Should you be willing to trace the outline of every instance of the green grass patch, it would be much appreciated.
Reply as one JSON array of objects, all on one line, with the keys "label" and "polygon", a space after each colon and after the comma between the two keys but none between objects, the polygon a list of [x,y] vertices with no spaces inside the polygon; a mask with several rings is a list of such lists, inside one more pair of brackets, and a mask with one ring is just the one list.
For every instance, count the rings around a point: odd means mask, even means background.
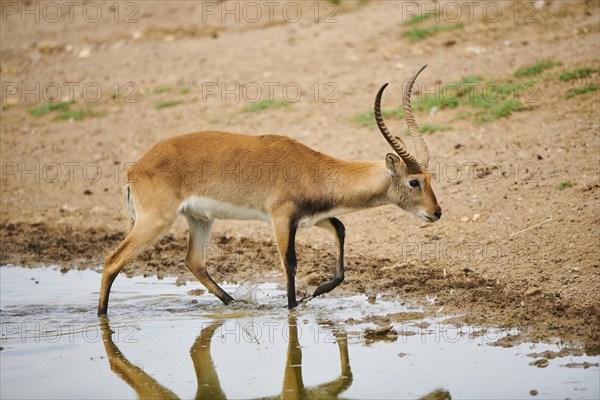
[{"label": "green grass patch", "polygon": [[459,106],[459,97],[455,95],[445,95],[439,91],[435,93],[428,93],[423,96],[420,96],[410,103],[412,104],[413,110],[420,111],[429,111],[435,107],[440,108],[455,108]]},{"label": "green grass patch", "polygon": [[459,83],[466,84],[474,84],[484,82],[484,78],[479,75],[468,75],[470,76],[463,77],[459,82]]},{"label": "green grass patch", "polygon": [[475,122],[479,124],[485,123],[492,122],[500,118],[506,117],[513,113],[513,112],[522,110],[526,108],[522,103],[512,98],[508,98],[494,104],[485,111],[476,115]]},{"label": "green grass patch", "polygon": [[[447,131],[452,129],[452,127],[451,126],[443,125],[438,125],[429,123],[419,124],[419,129],[422,134],[427,134],[434,133],[440,131]],[[405,130],[405,135],[409,135],[410,133],[408,129]]]},{"label": "green grass patch", "polygon": [[420,41],[438,33],[452,31],[457,29],[461,29],[464,27],[463,23],[455,23],[453,24],[435,24],[424,27],[416,27],[404,32],[403,35],[405,37],[412,43]]},{"label": "green grass patch", "polygon": [[161,94],[169,92],[171,89],[170,87],[164,86],[162,87],[157,87],[149,89],[149,93],[154,94]]},{"label": "green grass patch", "polygon": [[74,120],[78,121],[82,120],[86,118],[97,117],[103,117],[105,113],[101,112],[95,112],[91,110],[77,109],[75,110],[68,110],[63,112],[56,116],[55,120]]},{"label": "green grass patch", "polygon": [[571,89],[565,94],[565,99],[569,99],[575,96],[584,94],[590,92],[596,91],[598,89],[597,85],[593,84],[587,84],[582,86],[581,86]]},{"label": "green grass patch", "polygon": [[272,101],[268,99],[265,99],[260,101],[247,104],[242,111],[247,112],[256,112],[271,108],[279,108],[285,106],[289,104],[288,102],[284,100]]},{"label": "green grass patch", "polygon": [[49,103],[40,105],[32,108],[28,110],[28,113],[33,116],[43,116],[53,111],[58,111],[56,110],[65,111],[69,109],[70,105],[75,103],[75,101],[61,101],[59,102]]},{"label": "green grass patch", "polygon": [[[530,98],[535,92],[536,81],[529,80],[521,82],[505,81],[489,81],[478,75],[470,75],[458,81],[439,86],[434,91],[429,88],[413,98],[411,103],[413,110],[430,112],[434,109],[460,109],[454,120],[468,119],[477,124],[487,123],[510,115],[514,112],[524,110],[528,108],[521,100]],[[374,114],[372,110],[356,115],[355,122],[360,125],[370,127],[375,125]],[[404,115],[401,104],[395,109],[381,110],[385,119],[403,119]],[[420,130],[424,133],[431,133],[439,131],[453,129],[449,126],[423,124]]]},{"label": "green grass patch", "polygon": [[154,106],[155,109],[161,109],[165,108],[172,107],[179,105],[183,103],[184,102],[180,100],[177,100],[173,101],[164,101],[156,103]]},{"label": "green grass patch", "polygon": [[534,64],[517,69],[514,74],[515,77],[525,77],[538,75],[545,70],[550,69],[554,67],[562,64],[561,62],[552,60],[540,60]]},{"label": "green grass patch", "polygon": [[180,89],[180,94],[186,94],[190,92],[191,91],[191,87],[185,87]]},{"label": "green grass patch", "polygon": [[566,71],[560,74],[559,80],[563,81],[567,81],[586,78],[590,76],[593,73],[599,72],[599,69],[586,66],[582,66],[571,71]]},{"label": "green grass patch", "polygon": [[556,186],[556,189],[560,191],[561,191],[567,188],[572,187],[576,185],[576,183],[570,180],[565,180]]},{"label": "green grass patch", "polygon": [[[370,127],[376,125],[374,110],[363,112],[356,115],[355,120],[356,123],[362,126]],[[396,108],[392,110],[390,109],[382,109],[382,116],[386,119],[392,119],[399,120],[404,118],[404,114],[403,109],[401,105]]]},{"label": "green grass patch", "polygon": [[430,19],[439,15],[439,12],[435,11],[430,11],[420,14],[411,16],[407,21],[408,26],[409,25],[413,25],[417,24],[422,23]]}]

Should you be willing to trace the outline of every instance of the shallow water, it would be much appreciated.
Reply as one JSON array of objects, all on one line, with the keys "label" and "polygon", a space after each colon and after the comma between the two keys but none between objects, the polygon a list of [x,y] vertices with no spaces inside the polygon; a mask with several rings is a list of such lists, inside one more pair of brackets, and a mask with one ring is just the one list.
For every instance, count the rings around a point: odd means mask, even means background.
[{"label": "shallow water", "polygon": [[[488,345],[507,333],[492,329],[480,336],[476,327],[457,328],[435,319],[418,320],[394,324],[394,328],[404,334],[385,341],[366,342],[361,333],[374,325],[345,323],[369,316],[411,311],[399,302],[377,302],[371,305],[364,296],[319,298],[302,305],[291,313],[285,309],[285,293],[273,284],[261,284],[258,291],[246,290],[253,302],[224,306],[211,294],[187,294],[191,290],[204,288],[197,282],[177,287],[174,278],[117,278],[112,291],[108,319],[97,319],[95,311],[101,274],[90,270],[60,273],[58,267],[29,269],[4,265],[0,270],[0,311],[2,331],[0,358],[0,398],[175,398],[255,398],[259,397],[310,398],[417,398],[435,391],[457,398],[529,398],[531,389],[537,391],[535,398],[599,398],[600,368],[566,368],[569,363],[598,363],[598,357],[568,357],[552,359],[546,368],[531,367],[527,354],[547,350],[560,351],[560,346],[551,344],[527,344],[506,348]],[[225,284],[224,288],[232,294],[238,286]]]}]

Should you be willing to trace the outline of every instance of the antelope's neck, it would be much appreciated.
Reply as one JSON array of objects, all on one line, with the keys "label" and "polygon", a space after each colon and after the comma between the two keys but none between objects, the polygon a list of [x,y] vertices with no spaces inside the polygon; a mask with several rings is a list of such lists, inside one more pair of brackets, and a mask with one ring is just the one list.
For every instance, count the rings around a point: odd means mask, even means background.
[{"label": "antelope's neck", "polygon": [[332,183],[333,187],[333,197],[339,206],[350,209],[362,209],[375,207],[387,204],[389,203],[387,193],[391,182],[391,178],[383,162],[357,162],[341,161],[336,176]]}]

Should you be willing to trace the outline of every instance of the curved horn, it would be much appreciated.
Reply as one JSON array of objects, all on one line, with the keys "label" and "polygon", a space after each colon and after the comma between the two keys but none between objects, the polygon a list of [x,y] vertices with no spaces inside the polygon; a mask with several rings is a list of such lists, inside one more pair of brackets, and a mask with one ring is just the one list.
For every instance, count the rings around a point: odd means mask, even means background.
[{"label": "curved horn", "polygon": [[412,77],[406,86],[403,96],[403,105],[406,123],[413,141],[415,147],[417,159],[424,170],[428,168],[429,158],[429,152],[418,127],[415,121],[410,103],[410,96],[413,85],[418,76],[427,65],[423,65]]},{"label": "curved horn", "polygon": [[421,166],[415,157],[408,152],[402,140],[391,135],[384,122],[381,110],[381,100],[383,92],[388,85],[386,82],[379,90],[376,96],[374,108],[374,114],[379,129],[390,145],[406,165],[410,173],[417,173],[422,171]]}]

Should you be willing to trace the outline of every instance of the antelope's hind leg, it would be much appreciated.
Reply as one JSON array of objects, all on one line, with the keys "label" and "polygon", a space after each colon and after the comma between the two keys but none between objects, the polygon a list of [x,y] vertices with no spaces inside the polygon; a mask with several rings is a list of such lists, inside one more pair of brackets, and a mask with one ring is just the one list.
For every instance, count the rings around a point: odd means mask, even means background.
[{"label": "antelope's hind leg", "polygon": [[328,218],[328,219],[320,221],[316,225],[331,232],[335,235],[338,246],[338,259],[334,271],[334,276],[331,280],[321,283],[317,288],[313,294],[313,298],[332,290],[344,281],[344,250],[345,228],[342,222],[336,218]]},{"label": "antelope's hind leg", "polygon": [[127,263],[149,247],[170,227],[174,219],[156,217],[152,215],[140,216],[127,236],[105,261],[102,277],[98,308],[98,316],[105,315],[107,311],[110,290],[114,280]]},{"label": "antelope's hind leg", "polygon": [[189,237],[187,253],[185,263],[187,267],[194,275],[210,292],[218,297],[224,304],[229,304],[235,299],[222,289],[209,275],[204,259],[204,249],[210,238],[212,227],[212,221],[208,220],[200,220],[191,216],[185,215],[189,226]]}]

